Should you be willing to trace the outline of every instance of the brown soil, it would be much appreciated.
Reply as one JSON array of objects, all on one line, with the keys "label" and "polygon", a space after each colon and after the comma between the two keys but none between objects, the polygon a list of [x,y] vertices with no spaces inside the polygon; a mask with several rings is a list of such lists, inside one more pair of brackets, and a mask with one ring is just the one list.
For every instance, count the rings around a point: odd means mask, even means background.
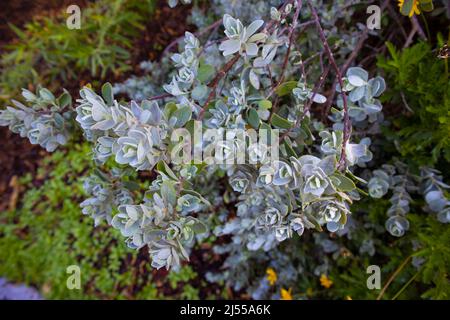
[{"label": "brown soil", "polygon": [[[173,8],[168,7],[166,0],[159,0],[158,5],[153,15],[148,22],[145,30],[140,38],[136,40],[134,47],[138,49],[133,54],[132,62],[134,66],[138,66],[141,61],[148,60],[154,61],[159,59],[164,49],[174,40],[184,35],[185,31],[193,31],[194,27],[187,24],[186,19],[191,6],[184,5]],[[134,70],[137,72],[140,70]]]},{"label": "brown soil", "polygon": [[19,28],[28,22],[34,19],[38,19],[41,17],[53,17],[72,4],[83,6],[89,1],[87,0],[20,0],[22,1],[14,0],[5,0],[1,2],[0,19],[0,49],[9,42],[14,40],[15,34],[13,30],[9,26],[10,23]]}]

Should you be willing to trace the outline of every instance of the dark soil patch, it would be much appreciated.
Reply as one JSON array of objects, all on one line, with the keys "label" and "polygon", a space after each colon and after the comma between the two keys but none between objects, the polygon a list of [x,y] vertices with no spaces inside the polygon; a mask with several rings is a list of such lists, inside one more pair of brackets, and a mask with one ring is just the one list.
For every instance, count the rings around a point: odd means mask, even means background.
[{"label": "dark soil patch", "polygon": [[47,154],[44,149],[30,144],[27,139],[23,139],[18,135],[11,132],[6,128],[0,126],[0,141],[2,141],[2,150],[0,154],[0,211],[11,209],[15,207],[19,199],[20,188],[18,184],[17,178],[29,173],[34,174],[39,166],[39,159],[40,159]]},{"label": "dark soil patch", "polygon": [[16,36],[13,30],[9,26],[10,23],[19,28],[34,19],[38,19],[41,17],[53,17],[59,14],[63,10],[72,4],[83,6],[89,1],[87,0],[20,0],[22,1],[14,0],[7,0],[1,2],[0,19],[0,50],[6,44],[14,40]]},{"label": "dark soil patch", "polygon": [[[174,8],[169,7],[166,0],[159,0],[157,7],[152,17],[150,17],[146,25],[146,28],[139,39],[136,39],[134,47],[137,49],[133,54],[133,65],[138,66],[141,61],[148,60],[155,61],[159,60],[164,49],[174,40],[184,35],[185,31],[194,31],[195,27],[188,24],[186,20],[192,7],[185,5],[180,5]],[[135,72],[141,71],[135,68]]]}]

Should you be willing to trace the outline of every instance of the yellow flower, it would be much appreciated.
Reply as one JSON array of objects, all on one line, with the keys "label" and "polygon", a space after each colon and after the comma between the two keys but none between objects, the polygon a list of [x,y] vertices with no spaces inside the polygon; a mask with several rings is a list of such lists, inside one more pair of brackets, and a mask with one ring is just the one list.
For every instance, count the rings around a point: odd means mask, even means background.
[{"label": "yellow flower", "polygon": [[[419,5],[419,0],[412,0],[413,2],[413,4],[409,13],[409,17],[411,17],[415,14],[419,15],[420,14]],[[405,0],[398,0],[399,4],[398,5],[400,9],[401,9],[403,5]]]},{"label": "yellow flower", "polygon": [[333,283],[325,274],[322,274],[320,278],[320,282],[323,287],[327,288],[327,289],[331,287]]},{"label": "yellow flower", "polygon": [[351,296],[347,295],[345,298],[345,300],[352,300]]},{"label": "yellow flower", "polygon": [[292,288],[291,288],[288,290],[282,288],[281,291],[281,299],[284,300],[293,300],[292,295]]},{"label": "yellow flower", "polygon": [[266,277],[270,285],[272,286],[276,283],[277,279],[277,275],[274,269],[270,268],[269,267],[266,271]]}]

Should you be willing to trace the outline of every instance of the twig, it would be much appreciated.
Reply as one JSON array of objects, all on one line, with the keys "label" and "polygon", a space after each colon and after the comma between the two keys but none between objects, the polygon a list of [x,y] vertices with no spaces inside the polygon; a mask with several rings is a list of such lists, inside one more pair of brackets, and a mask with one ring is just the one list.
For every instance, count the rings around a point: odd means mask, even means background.
[{"label": "twig", "polygon": [[284,79],[284,75],[286,70],[290,55],[294,38],[295,30],[297,28],[300,12],[302,5],[302,0],[297,0],[297,4],[296,11],[295,11],[292,23],[289,29],[289,32],[288,37],[289,41],[287,51],[284,58],[282,67],[281,68],[280,78],[277,83],[271,90],[266,98],[267,99],[271,97],[276,90],[282,83]]},{"label": "twig", "polygon": [[302,5],[302,0],[298,0],[297,2],[297,6],[295,11],[293,19],[292,24],[289,30],[289,42],[286,54],[282,66],[280,79],[278,83],[278,85],[282,82],[284,78],[284,74],[289,60],[289,56],[291,51],[294,35],[294,30],[296,29],[300,12]]},{"label": "twig", "polygon": [[[365,29],[361,34],[361,35],[354,49],[346,61],[341,69],[341,74],[345,74],[347,70],[350,66],[352,62],[356,59],[356,57],[362,49],[365,41],[368,37],[368,29]],[[336,90],[336,79],[333,83],[330,96],[324,109],[323,108],[322,118],[325,118],[331,108],[331,105],[334,99],[334,97]],[[386,7],[390,6],[389,0],[385,0],[382,5],[381,8],[382,12]]]},{"label": "twig", "polygon": [[323,30],[316,10],[312,4],[311,0],[308,0],[308,4],[310,8],[312,14],[315,19],[320,38],[329,58],[331,65],[335,71],[338,82],[341,88],[341,94],[343,99],[344,111],[344,120],[343,139],[340,159],[339,160],[338,168],[341,170],[345,169],[346,157],[346,146],[350,136],[350,121],[348,111],[347,97],[343,89],[344,87],[342,78],[341,71],[337,65],[332,52],[329,46]]},{"label": "twig", "polygon": [[410,279],[394,296],[391,300],[396,300],[404,291],[417,277],[420,273],[422,271],[423,267],[419,269]]},{"label": "twig", "polygon": [[412,258],[411,254],[410,256],[407,257],[402,263],[395,271],[390,277],[380,292],[376,300],[381,300],[385,292],[391,283],[395,278],[408,263]]},{"label": "twig", "polygon": [[320,77],[318,82],[315,85],[313,89],[313,93],[308,102],[305,106],[303,110],[303,114],[299,117],[294,125],[281,135],[279,141],[281,141],[294,129],[298,127],[301,123],[309,111],[311,107],[315,97],[319,90],[324,84],[328,74],[331,69],[329,65],[325,70]]},{"label": "twig", "polygon": [[236,53],[232,59],[228,61],[216,75],[214,79],[208,84],[208,87],[211,88],[211,91],[199,114],[199,120],[203,119],[204,115],[209,103],[214,97],[216,93],[216,89],[220,81],[231,69],[239,59],[241,54],[237,53]]},{"label": "twig", "polygon": [[417,19],[414,15],[411,19],[412,28],[407,38],[403,47],[404,48],[405,48],[409,47],[412,43],[414,37],[417,32],[423,40],[427,40],[427,37],[426,37],[424,32]]},{"label": "twig", "polygon": [[401,97],[406,109],[412,113],[414,113],[414,112],[410,107],[407,101],[403,91],[400,92]]},{"label": "twig", "polygon": [[147,99],[147,100],[151,101],[163,99],[167,98],[172,97],[172,95],[168,93],[164,94],[163,94],[151,97]]},{"label": "twig", "polygon": [[[364,43],[368,36],[368,31],[366,28],[361,34],[361,35],[354,49],[350,55],[345,62],[340,71],[341,75],[345,73],[362,48]],[[331,93],[322,114],[323,117],[328,114],[332,104],[336,90],[336,83],[337,79],[335,79],[332,86]]]},{"label": "twig", "polygon": [[393,19],[397,25],[403,36],[405,40],[407,39],[407,35],[406,31],[403,26],[400,22],[401,21],[398,13],[389,3],[388,5],[388,9]]},{"label": "twig", "polygon": [[[284,9],[287,5],[291,3],[291,4],[296,0],[287,0],[289,1],[285,1],[278,9],[278,11],[281,11],[282,13],[280,20],[282,20],[286,17],[287,13],[283,11],[285,10]],[[270,20],[267,24],[265,28],[267,31],[267,33],[270,33],[272,31],[272,27],[278,24],[280,22],[275,20]]]}]

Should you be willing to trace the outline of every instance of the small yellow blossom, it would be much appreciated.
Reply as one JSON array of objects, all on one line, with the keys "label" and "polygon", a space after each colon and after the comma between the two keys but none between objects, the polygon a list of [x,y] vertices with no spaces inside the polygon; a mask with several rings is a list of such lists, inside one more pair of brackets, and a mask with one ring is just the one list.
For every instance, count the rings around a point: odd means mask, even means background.
[{"label": "small yellow blossom", "polygon": [[266,277],[270,285],[272,286],[276,283],[277,279],[277,275],[274,269],[270,268],[269,267],[266,271]]},{"label": "small yellow blossom", "polygon": [[[409,13],[409,17],[412,17],[414,14],[419,15],[420,13],[419,4],[419,0],[413,0],[413,4]],[[398,0],[399,4],[398,5],[400,8],[401,9],[403,5],[405,0]]]},{"label": "small yellow blossom", "polygon": [[293,300],[292,295],[292,288],[289,288],[289,290],[283,289],[282,287],[281,292],[281,299],[284,300]]},{"label": "small yellow blossom", "polygon": [[345,300],[352,300],[351,296],[347,295],[345,298]]},{"label": "small yellow blossom", "polygon": [[311,296],[313,295],[313,290],[310,286],[308,289],[307,287],[306,294],[306,295],[310,297]]},{"label": "small yellow blossom", "polygon": [[320,282],[323,287],[327,288],[327,289],[331,287],[333,283],[325,274],[322,274],[320,278]]}]

